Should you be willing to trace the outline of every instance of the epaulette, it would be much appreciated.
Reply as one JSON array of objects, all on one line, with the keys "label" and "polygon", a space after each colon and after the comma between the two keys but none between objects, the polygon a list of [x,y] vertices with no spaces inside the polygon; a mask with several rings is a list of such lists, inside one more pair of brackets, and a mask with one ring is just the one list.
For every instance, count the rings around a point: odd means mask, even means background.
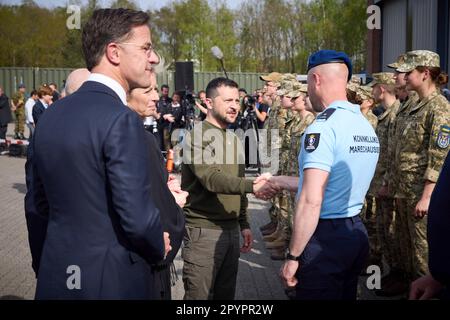
[{"label": "epaulette", "polygon": [[330,108],[324,111],[320,114],[317,116],[316,121],[324,121],[328,120],[331,116],[336,110],[335,108]]}]

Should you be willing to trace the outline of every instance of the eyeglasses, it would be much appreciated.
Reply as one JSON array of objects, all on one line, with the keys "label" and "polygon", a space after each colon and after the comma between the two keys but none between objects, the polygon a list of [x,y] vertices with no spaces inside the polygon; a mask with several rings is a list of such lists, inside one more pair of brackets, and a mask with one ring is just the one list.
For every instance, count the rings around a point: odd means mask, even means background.
[{"label": "eyeglasses", "polygon": [[135,46],[144,51],[147,56],[150,57],[152,53],[156,52],[152,44],[146,44],[142,45],[134,43],[126,42],[120,42],[122,43],[118,43],[118,45],[131,45]]}]

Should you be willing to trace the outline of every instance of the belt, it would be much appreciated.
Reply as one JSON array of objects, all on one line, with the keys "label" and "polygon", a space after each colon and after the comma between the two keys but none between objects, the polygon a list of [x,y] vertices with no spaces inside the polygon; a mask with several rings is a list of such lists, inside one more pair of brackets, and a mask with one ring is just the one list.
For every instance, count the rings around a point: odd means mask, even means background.
[{"label": "belt", "polygon": [[350,220],[354,223],[359,222],[361,219],[359,213],[358,215],[351,217],[336,218],[326,219],[319,219],[319,223],[328,222],[334,223],[339,222],[344,222]]}]

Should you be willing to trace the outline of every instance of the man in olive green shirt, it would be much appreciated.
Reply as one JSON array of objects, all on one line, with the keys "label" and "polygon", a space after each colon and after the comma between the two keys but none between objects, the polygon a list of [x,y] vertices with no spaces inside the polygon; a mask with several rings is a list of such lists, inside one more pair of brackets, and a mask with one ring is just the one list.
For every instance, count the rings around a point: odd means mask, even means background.
[{"label": "man in olive green shirt", "polygon": [[[238,86],[234,81],[223,78],[216,78],[209,83],[206,90],[208,112],[204,122],[196,124],[191,132],[187,134],[183,151],[182,180],[182,189],[190,193],[184,208],[186,216],[186,230],[182,255],[184,260],[183,277],[185,292],[184,300],[210,299],[219,300],[234,300],[240,251],[247,254],[251,249],[253,239],[248,220],[246,194],[268,189],[277,192],[276,188],[266,181],[256,184],[244,178],[245,162],[242,144],[234,133],[226,128],[234,122],[239,112],[239,99]],[[243,238],[243,245],[240,249],[239,230]]]}]

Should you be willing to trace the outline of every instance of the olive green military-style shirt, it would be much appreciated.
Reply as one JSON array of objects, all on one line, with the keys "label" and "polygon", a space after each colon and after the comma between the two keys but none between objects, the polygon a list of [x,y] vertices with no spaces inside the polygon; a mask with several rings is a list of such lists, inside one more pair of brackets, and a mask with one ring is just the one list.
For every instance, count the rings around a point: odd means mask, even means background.
[{"label": "olive green military-style shirt", "polygon": [[186,225],[194,227],[201,227],[215,229],[232,229],[240,225],[241,230],[249,228],[247,213],[248,200],[245,193],[253,193],[253,181],[245,178],[245,156],[241,141],[232,131],[219,128],[206,121],[195,124],[193,129],[186,135],[185,146],[183,150],[183,156],[181,188],[189,193],[184,209],[186,216]]}]

